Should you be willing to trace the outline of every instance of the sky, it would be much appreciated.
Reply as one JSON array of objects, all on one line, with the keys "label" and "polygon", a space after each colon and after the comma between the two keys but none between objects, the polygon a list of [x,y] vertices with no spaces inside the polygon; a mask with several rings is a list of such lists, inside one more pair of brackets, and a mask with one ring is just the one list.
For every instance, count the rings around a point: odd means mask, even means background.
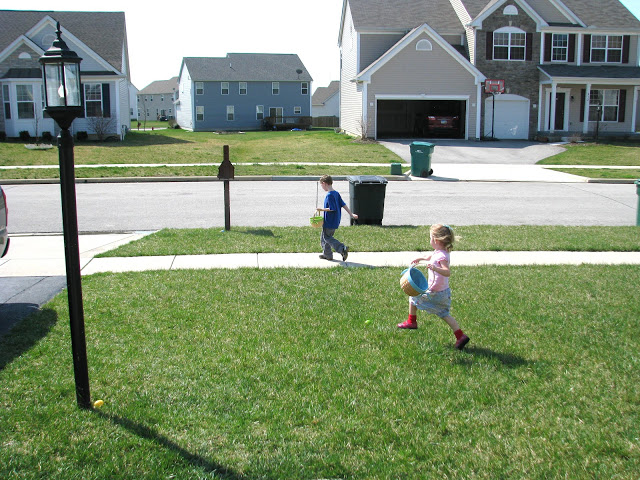
[{"label": "sky", "polygon": [[[188,7],[180,9],[180,3],[148,2],[133,0],[112,0],[103,4],[110,11],[125,11],[132,83],[140,90],[156,80],[166,80],[178,75],[183,57],[224,57],[228,53],[290,53],[297,54],[313,78],[312,89],[328,86],[330,81],[339,79],[339,57],[338,38],[342,9],[342,0],[275,0],[268,2],[261,0],[224,1],[216,0],[205,2],[187,2]],[[62,0],[54,10],[69,11],[91,10],[94,6],[78,0]],[[55,2],[39,0],[21,0],[20,10],[51,10]],[[640,19],[640,0],[620,0],[636,17]]]}]

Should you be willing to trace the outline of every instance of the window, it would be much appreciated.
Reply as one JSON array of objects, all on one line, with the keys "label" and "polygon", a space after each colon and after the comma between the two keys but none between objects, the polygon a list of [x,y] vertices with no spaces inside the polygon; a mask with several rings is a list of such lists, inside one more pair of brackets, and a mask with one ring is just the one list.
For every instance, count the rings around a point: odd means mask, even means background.
[{"label": "window", "polygon": [[301,107],[299,106],[295,106],[294,109],[294,114],[298,114],[297,115],[301,114]]},{"label": "window", "polygon": [[85,84],[85,107],[86,117],[102,117],[103,114],[102,109],[102,84]]},{"label": "window", "polygon": [[623,37],[616,35],[592,35],[591,40],[591,62],[616,63],[622,63],[622,57]]},{"label": "window", "polygon": [[617,122],[618,118],[620,91],[616,89],[614,90],[590,90],[589,121],[599,121]]},{"label": "window", "polygon": [[161,95],[161,99],[160,97],[161,102],[164,102],[164,95]]},{"label": "window", "polygon": [[302,82],[301,85],[301,94],[304,95],[308,95],[308,82]]},{"label": "window", "polygon": [[204,83],[202,82],[195,82],[196,91],[196,95],[203,95],[204,93]]},{"label": "window", "polygon": [[417,42],[416,47],[416,51],[432,51],[433,47],[430,41],[426,39],[422,39]]},{"label": "window", "polygon": [[567,62],[568,56],[568,52],[569,38],[568,34],[553,34],[552,39],[552,51],[551,60],[559,62]]},{"label": "window", "polygon": [[247,93],[247,82],[239,82],[239,95],[246,95]]},{"label": "window", "polygon": [[33,89],[32,85],[16,85],[16,95],[18,114],[18,119],[31,119],[35,118],[34,102],[33,95]]},{"label": "window", "polygon": [[221,82],[221,95],[229,95],[229,82]]},{"label": "window", "polygon": [[279,95],[279,82],[272,82],[272,95]]},{"label": "window", "polygon": [[516,31],[517,29],[511,28],[494,31],[494,45],[493,58],[497,60],[525,60],[526,33],[522,31]]},{"label": "window", "polygon": [[154,101],[153,100],[153,95],[149,95],[151,96],[148,98],[150,98],[150,102]]},{"label": "window", "polygon": [[233,121],[234,119],[234,106],[232,105],[226,107],[227,117],[227,121]]},{"label": "window", "polygon": [[2,87],[4,108],[5,118],[6,119],[11,119],[11,109],[10,102],[9,85],[3,85]]},{"label": "window", "polygon": [[263,120],[264,118],[264,106],[262,105],[257,105],[256,108],[256,119],[259,120]]},{"label": "window", "polygon": [[204,106],[196,106],[196,121],[203,121],[204,119]]}]

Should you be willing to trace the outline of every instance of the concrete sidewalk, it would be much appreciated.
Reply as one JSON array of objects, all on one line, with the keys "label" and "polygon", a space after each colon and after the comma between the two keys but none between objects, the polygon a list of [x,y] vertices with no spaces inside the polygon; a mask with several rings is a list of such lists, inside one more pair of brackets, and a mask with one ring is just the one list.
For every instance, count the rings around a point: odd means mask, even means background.
[{"label": "concrete sidewalk", "polygon": [[[406,267],[414,259],[424,254],[416,251],[386,252],[351,252],[347,262],[321,260],[318,253],[258,253],[150,256],[144,257],[115,257],[95,258],[95,255],[141,238],[150,232],[92,235],[81,235],[79,239],[82,274],[87,275],[102,272],[123,272],[153,270],[239,268],[324,268],[340,266],[349,267]],[[640,264],[640,252],[532,252],[454,251],[452,255],[452,264],[458,266],[483,265],[515,265]],[[48,236],[26,236],[12,236],[11,250],[8,256],[0,260],[0,277],[44,277],[65,275],[64,243],[62,235]]]}]

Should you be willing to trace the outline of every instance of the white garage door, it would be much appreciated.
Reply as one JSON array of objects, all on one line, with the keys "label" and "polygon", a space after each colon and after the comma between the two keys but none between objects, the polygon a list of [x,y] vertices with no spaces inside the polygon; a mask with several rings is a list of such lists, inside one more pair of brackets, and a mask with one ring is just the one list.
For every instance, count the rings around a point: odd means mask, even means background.
[{"label": "white garage door", "polygon": [[491,137],[493,129],[495,138],[502,139],[528,139],[529,133],[529,100],[521,96],[510,94],[501,94],[495,96],[495,117],[493,117],[493,97],[488,97],[485,101],[485,112],[484,133],[485,137]]}]

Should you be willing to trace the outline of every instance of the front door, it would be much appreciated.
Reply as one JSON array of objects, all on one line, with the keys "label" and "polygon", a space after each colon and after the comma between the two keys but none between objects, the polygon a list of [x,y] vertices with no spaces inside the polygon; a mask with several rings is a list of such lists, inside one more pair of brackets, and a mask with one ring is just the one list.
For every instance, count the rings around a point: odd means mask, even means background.
[{"label": "front door", "polygon": [[567,105],[568,95],[567,91],[556,91],[555,102],[555,113],[554,118],[550,118],[552,110],[551,97],[551,92],[547,91],[547,96],[546,128],[550,131],[567,131],[568,129]]}]

